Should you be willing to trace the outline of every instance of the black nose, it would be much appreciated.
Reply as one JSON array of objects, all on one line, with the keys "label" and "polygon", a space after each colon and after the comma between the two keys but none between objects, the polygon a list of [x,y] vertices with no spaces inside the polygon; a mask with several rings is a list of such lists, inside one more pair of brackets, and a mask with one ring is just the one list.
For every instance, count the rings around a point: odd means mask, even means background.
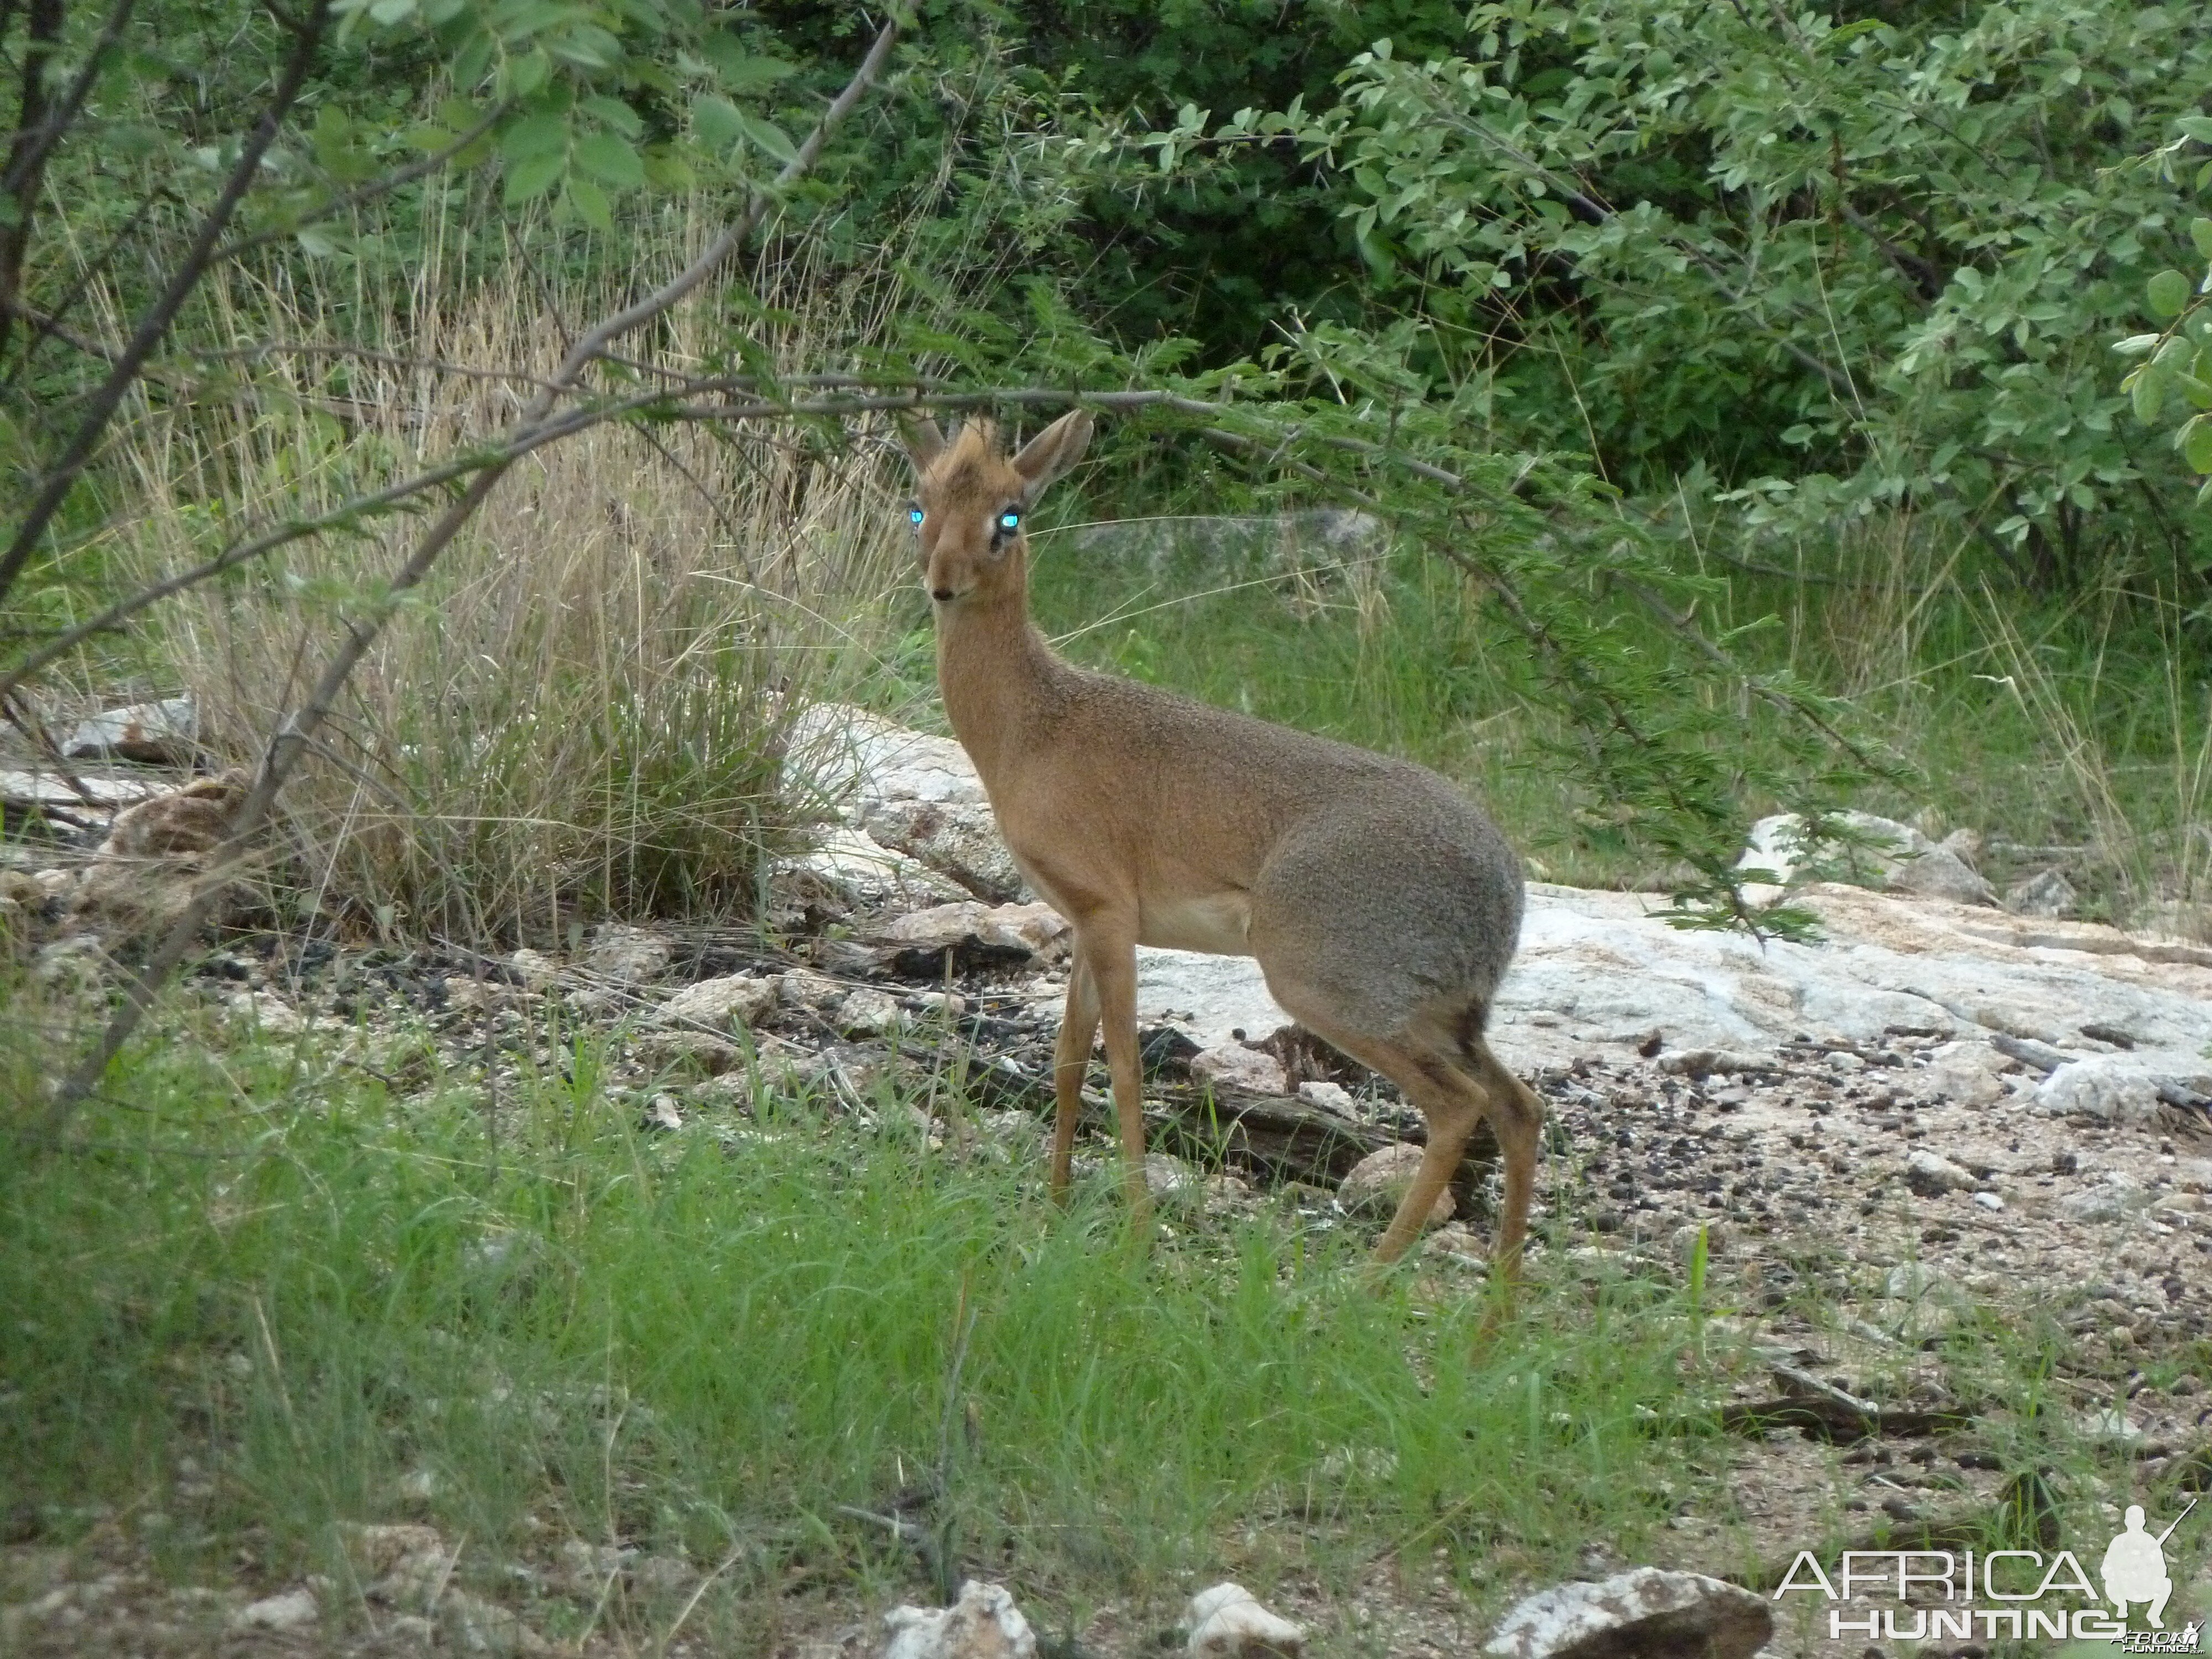
[{"label": "black nose", "polygon": [[950,602],[955,596],[953,591],[949,588],[939,588],[932,590],[932,598],[938,602]]}]

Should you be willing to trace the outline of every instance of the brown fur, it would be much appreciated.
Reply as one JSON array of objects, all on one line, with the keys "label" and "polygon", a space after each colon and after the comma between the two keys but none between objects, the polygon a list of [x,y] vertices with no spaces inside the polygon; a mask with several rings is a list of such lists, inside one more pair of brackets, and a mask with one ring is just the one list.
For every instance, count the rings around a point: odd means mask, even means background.
[{"label": "brown fur", "polygon": [[906,434],[918,477],[919,556],[937,616],[940,688],[952,727],[976,765],[1016,862],[1034,888],[1069,921],[1076,938],[1066,1012],[1055,1054],[1056,1121],[1050,1180],[1064,1194],[1084,1073],[1102,1022],[1132,1205],[1144,1207],[1143,1131],[1134,1009],[1137,944],[1255,956],[1275,998],[1304,1025],[1397,1084],[1425,1115],[1430,1136],[1418,1175],[1375,1252],[1389,1262],[1409,1248],[1484,1115],[1499,1138],[1507,1177],[1495,1256],[1503,1279],[1518,1271],[1542,1115],[1541,1101],[1494,1058],[1481,1036],[1491,1002],[1516,943],[1524,890],[1520,862],[1487,818],[1442,778],[1416,765],[1215,708],[1149,686],[1076,668],[1054,653],[1028,617],[1025,531],[999,526],[1006,509],[1022,514],[1088,445],[1091,421],[1081,411],[1061,418],[1010,459],[988,425],[969,424],[949,443],[926,422]]}]

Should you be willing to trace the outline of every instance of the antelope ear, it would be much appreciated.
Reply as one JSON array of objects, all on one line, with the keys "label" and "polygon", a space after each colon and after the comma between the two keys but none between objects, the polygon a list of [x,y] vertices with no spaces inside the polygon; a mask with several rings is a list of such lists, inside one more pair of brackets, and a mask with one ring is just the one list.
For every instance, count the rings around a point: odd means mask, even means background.
[{"label": "antelope ear", "polygon": [[896,418],[902,441],[917,473],[926,472],[945,449],[947,441],[933,420],[927,416],[902,415]]},{"label": "antelope ear", "polygon": [[1061,417],[1032,439],[1011,462],[1024,481],[1024,504],[1036,500],[1050,484],[1071,469],[1084,453],[1095,429],[1091,413],[1078,409]]}]

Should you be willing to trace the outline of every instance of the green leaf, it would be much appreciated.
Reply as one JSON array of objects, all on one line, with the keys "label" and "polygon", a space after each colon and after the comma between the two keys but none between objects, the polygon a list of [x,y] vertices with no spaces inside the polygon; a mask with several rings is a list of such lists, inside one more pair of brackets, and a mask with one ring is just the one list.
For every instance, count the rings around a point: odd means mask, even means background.
[{"label": "green leaf", "polygon": [[568,160],[565,152],[534,156],[507,167],[504,189],[504,200],[507,206],[517,206],[543,194],[559,180],[567,170]]},{"label": "green leaf", "polygon": [[778,59],[752,55],[732,36],[724,33],[708,36],[700,42],[700,51],[714,68],[723,87],[733,92],[754,92],[764,89],[795,72],[795,66]]},{"label": "green leaf", "polygon": [[2170,319],[2179,315],[2188,304],[2191,289],[2189,279],[2179,270],[2166,269],[2148,279],[2146,290],[2149,307],[2154,314],[2162,319]]},{"label": "green leaf", "polygon": [[701,143],[711,150],[721,154],[740,143],[744,134],[743,118],[730,100],[710,93],[695,99],[692,106],[693,128]]},{"label": "green leaf", "polygon": [[2212,473],[2212,416],[2200,415],[2194,417],[2181,429],[2179,442],[2186,460],[2191,469],[2200,473]]},{"label": "green leaf", "polygon": [[520,57],[510,58],[504,66],[501,77],[506,94],[518,98],[527,98],[543,88],[551,76],[551,60],[542,50],[533,50]]},{"label": "green leaf", "polygon": [[561,34],[549,39],[545,46],[553,55],[571,66],[591,71],[610,69],[622,61],[623,53],[619,40],[609,32],[592,25],[580,24]]},{"label": "green leaf", "polygon": [[635,149],[622,137],[611,133],[595,133],[578,140],[572,153],[578,167],[604,183],[618,190],[635,189],[645,182],[644,166]]},{"label": "green leaf", "polygon": [[595,95],[583,100],[579,107],[623,137],[634,140],[643,135],[644,122],[629,106],[617,99],[603,95]]},{"label": "green leaf", "polygon": [[2148,365],[2132,377],[2130,393],[2133,411],[2139,422],[2147,426],[2155,424],[2163,403],[2166,378]]},{"label": "green leaf", "polygon": [[508,125],[501,135],[499,149],[502,159],[513,163],[565,151],[568,140],[568,124],[560,117],[550,114],[536,114],[525,117]]},{"label": "green leaf", "polygon": [[738,112],[738,122],[746,137],[757,149],[781,163],[788,165],[797,161],[797,149],[789,138],[772,122]]},{"label": "green leaf", "polygon": [[2112,348],[2114,352],[2127,356],[2141,356],[2148,353],[2163,337],[2156,333],[2139,333],[2129,337],[2115,343]]},{"label": "green leaf", "polygon": [[586,177],[571,175],[564,189],[564,200],[586,223],[599,230],[611,232],[613,224],[610,202],[605,191]]},{"label": "green leaf", "polygon": [[373,0],[368,9],[370,16],[376,22],[388,27],[401,22],[416,10],[416,0]]},{"label": "green leaf", "polygon": [[2212,261],[2212,219],[2198,217],[2192,220],[2189,228],[2191,238],[2199,254],[2209,261]]}]

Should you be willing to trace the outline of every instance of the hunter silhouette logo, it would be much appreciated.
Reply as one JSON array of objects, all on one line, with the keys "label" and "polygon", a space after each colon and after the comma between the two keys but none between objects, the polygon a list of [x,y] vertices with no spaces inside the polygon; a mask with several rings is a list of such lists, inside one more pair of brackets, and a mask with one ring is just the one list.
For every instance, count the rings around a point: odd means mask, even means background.
[{"label": "hunter silhouette logo", "polygon": [[2130,1603],[2146,1602],[2148,1624],[2154,1629],[2164,1629],[2162,1616],[2173,1587],[2166,1568],[2162,1546],[2199,1501],[2194,1498],[2165,1530],[2154,1538],[2145,1531],[2145,1512],[2140,1505],[2130,1505],[2124,1516],[2124,1529],[2112,1539],[2104,1555],[2100,1573],[2106,1593],[2124,1623],[2129,1617]]}]

